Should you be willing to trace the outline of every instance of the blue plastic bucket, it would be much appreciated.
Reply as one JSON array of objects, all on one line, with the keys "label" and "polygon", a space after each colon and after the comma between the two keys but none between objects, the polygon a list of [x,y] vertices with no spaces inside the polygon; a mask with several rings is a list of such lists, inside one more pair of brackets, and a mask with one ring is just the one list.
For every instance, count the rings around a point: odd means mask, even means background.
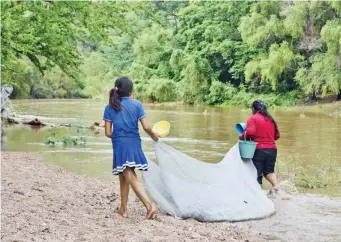
[{"label": "blue plastic bucket", "polygon": [[237,132],[239,135],[246,131],[247,125],[246,127],[246,123],[237,123],[235,127]]},{"label": "blue plastic bucket", "polygon": [[258,142],[250,141],[244,141],[240,140],[239,143],[240,156],[243,158],[247,158],[252,159],[254,155],[256,149],[257,143]]}]

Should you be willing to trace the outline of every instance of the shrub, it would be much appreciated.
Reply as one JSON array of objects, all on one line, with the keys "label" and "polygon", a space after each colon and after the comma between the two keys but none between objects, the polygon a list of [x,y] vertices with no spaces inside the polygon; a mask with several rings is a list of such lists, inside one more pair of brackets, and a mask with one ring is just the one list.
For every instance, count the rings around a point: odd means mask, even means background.
[{"label": "shrub", "polygon": [[227,100],[228,100],[232,99],[235,94],[236,96],[237,91],[236,87],[235,89],[231,84],[225,84],[221,82],[215,81],[211,84],[209,91],[211,92],[209,94],[205,96],[205,102],[208,104],[220,104]]},{"label": "shrub", "polygon": [[173,81],[168,79],[160,78],[154,78],[149,81],[147,92],[148,97],[152,100],[159,102],[167,102],[174,101],[177,99],[176,88],[176,83]]}]

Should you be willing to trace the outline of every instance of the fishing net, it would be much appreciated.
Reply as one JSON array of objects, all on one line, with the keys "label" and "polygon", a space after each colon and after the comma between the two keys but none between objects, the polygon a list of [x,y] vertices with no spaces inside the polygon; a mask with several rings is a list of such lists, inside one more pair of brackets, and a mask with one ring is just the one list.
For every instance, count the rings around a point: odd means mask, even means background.
[{"label": "fishing net", "polygon": [[155,153],[158,164],[149,161],[149,170],[143,173],[144,184],[151,197],[158,205],[161,210],[173,216],[181,218],[192,218],[201,221],[213,222],[214,221],[239,221],[264,218],[274,213],[274,204],[264,193],[257,182],[256,177],[257,172],[251,160],[243,160],[240,156],[238,143],[228,152],[220,163],[215,164],[202,162],[187,155],[159,141],[155,145]]}]

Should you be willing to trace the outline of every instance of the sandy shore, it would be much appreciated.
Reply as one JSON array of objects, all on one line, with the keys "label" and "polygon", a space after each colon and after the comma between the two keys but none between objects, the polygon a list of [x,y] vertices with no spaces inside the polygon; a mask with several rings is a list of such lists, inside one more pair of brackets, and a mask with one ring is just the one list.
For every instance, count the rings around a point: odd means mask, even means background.
[{"label": "sandy shore", "polygon": [[1,210],[1,241],[126,241],[218,241],[264,241],[264,238],[259,237],[235,224],[227,223],[202,223],[192,220],[180,220],[161,214],[155,220],[149,221],[144,220],[145,211],[142,205],[134,196],[130,196],[129,208],[130,218],[126,219],[121,218],[115,213],[115,209],[119,203],[119,187],[116,179],[111,183],[88,177],[73,174],[51,165],[42,163],[42,157],[36,153],[1,153]]}]

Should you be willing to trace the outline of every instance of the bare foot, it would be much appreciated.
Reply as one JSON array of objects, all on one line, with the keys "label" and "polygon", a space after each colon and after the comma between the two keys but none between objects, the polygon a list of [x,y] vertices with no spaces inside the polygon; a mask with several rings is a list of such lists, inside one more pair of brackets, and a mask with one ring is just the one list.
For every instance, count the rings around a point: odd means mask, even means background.
[{"label": "bare foot", "polygon": [[146,219],[153,219],[154,216],[158,209],[155,205],[152,204],[150,209],[147,210],[147,212]]},{"label": "bare foot", "polygon": [[127,211],[122,209],[121,207],[117,207],[116,210],[117,213],[121,216],[125,218],[129,218],[128,217]]}]

